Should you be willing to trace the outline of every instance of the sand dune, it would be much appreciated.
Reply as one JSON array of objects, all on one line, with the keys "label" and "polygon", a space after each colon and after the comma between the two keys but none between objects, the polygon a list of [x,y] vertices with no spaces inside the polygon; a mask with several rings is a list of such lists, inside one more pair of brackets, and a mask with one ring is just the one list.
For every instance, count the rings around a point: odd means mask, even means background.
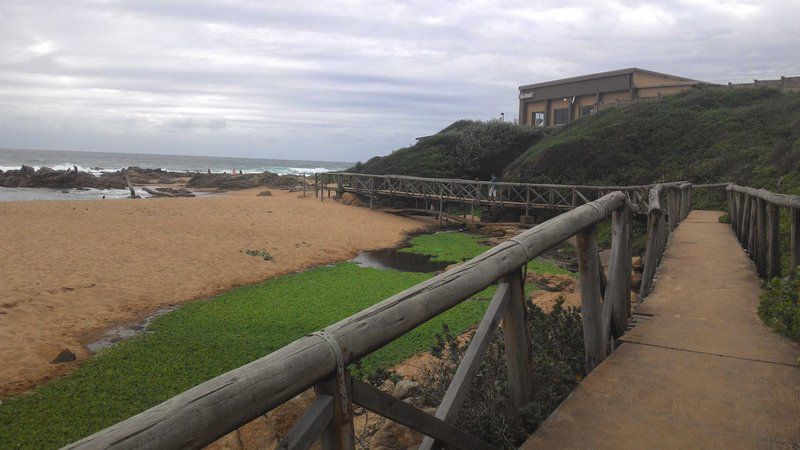
[{"label": "sand dune", "polygon": [[[313,198],[298,198],[298,194],[274,191],[272,197],[256,197],[253,190],[222,196],[133,200],[0,202],[0,396],[21,391],[72,368],[75,363],[51,364],[52,360],[66,347],[76,353],[80,361],[89,355],[83,346],[99,337],[110,327],[134,321],[164,306],[206,297],[236,286],[318,265],[348,259],[360,250],[395,246],[406,232],[423,226],[417,221]],[[245,250],[263,250],[274,256],[274,263],[246,254]]]}]

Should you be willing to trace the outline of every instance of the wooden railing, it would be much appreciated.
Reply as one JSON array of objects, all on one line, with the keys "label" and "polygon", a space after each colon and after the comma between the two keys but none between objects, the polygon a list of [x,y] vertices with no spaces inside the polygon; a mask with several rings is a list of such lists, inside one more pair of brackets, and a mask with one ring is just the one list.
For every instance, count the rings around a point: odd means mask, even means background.
[{"label": "wooden railing", "polygon": [[691,209],[692,193],[692,183],[673,183],[657,184],[649,192],[647,232],[647,244],[643,264],[643,272],[639,295],[641,301],[650,293],[655,274],[663,256],[668,240],[669,233],[686,217]]},{"label": "wooden railing", "polygon": [[757,189],[730,184],[727,188],[728,204],[732,227],[740,242],[744,246],[755,263],[759,276],[770,279],[781,275],[780,208],[788,208],[790,224],[790,274],[795,275],[800,261],[800,197],[775,193],[762,189]]},{"label": "wooden railing", "polygon": [[[66,447],[71,448],[199,448],[261,416],[313,386],[317,399],[281,440],[284,448],[306,448],[321,438],[324,449],[346,449],[354,447],[353,403],[427,435],[422,448],[445,445],[457,448],[486,449],[492,446],[453,425],[464,403],[472,381],[486,353],[489,342],[502,321],[505,355],[512,403],[519,409],[532,402],[533,385],[529,318],[524,293],[524,267],[530,260],[576,235],[580,280],[581,309],[587,372],[592,370],[614,349],[615,339],[624,333],[630,312],[632,218],[635,207],[623,191],[613,191],[534,227],[472,259],[324,329],[301,338],[268,355],[194,387],[150,409]],[[348,366],[411,330],[496,283],[498,288],[434,416],[350,376]],[[649,198],[651,217],[657,217],[650,251],[662,252],[670,229],[689,211],[691,186],[672,184],[654,186]],[[604,276],[597,249],[596,224],[610,216],[612,223],[612,245],[607,280]],[[656,263],[658,258],[648,258],[644,268]]]},{"label": "wooden railing", "polygon": [[[315,175],[315,191],[322,195],[326,189],[329,197],[332,191],[339,197],[346,191],[369,197],[371,208],[375,197],[418,199],[438,204],[440,211],[445,203],[460,203],[474,206],[483,205],[499,205],[524,209],[527,216],[531,210],[540,209],[565,211],[597,199],[613,191],[622,191],[634,206],[636,212],[645,213],[647,210],[648,192],[652,185],[630,186],[597,186],[518,183],[455,179],[428,178],[394,175],[378,175],[336,172]],[[490,196],[490,191],[493,186],[497,191],[495,196]]]}]

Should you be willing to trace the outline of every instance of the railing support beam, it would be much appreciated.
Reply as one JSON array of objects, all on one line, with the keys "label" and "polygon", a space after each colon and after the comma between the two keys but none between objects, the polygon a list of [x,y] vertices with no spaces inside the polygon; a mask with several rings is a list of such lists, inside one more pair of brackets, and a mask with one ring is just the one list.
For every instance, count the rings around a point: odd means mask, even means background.
[{"label": "railing support beam", "polygon": [[585,360],[587,373],[591,372],[605,357],[602,317],[602,305],[599,274],[600,264],[598,256],[596,236],[596,225],[592,224],[577,234],[578,254],[581,300],[581,311],[585,349]]}]

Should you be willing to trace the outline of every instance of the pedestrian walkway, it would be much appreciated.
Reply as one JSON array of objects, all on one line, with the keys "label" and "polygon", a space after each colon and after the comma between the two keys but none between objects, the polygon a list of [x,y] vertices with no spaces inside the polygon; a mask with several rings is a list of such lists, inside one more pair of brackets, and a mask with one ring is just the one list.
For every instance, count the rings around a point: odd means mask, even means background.
[{"label": "pedestrian walkway", "polygon": [[560,406],[521,448],[800,448],[800,345],[766,328],[755,313],[761,292],[755,268],[739,244],[730,226],[718,222],[719,212],[693,211],[674,233],[663,260],[654,290],[636,311],[643,323],[623,336],[624,343],[598,366]]}]

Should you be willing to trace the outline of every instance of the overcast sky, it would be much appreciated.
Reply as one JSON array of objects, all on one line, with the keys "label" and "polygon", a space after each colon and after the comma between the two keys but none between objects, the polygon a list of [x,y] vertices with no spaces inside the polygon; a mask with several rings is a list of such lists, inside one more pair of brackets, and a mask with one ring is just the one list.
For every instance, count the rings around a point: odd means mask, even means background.
[{"label": "overcast sky", "polygon": [[1,0],[0,5],[0,147],[59,149],[355,161],[411,144],[417,136],[430,134],[460,118],[489,119],[504,112],[508,121],[517,118],[518,85],[632,66],[710,81],[776,77],[800,74],[800,0],[710,1],[668,0],[649,2],[606,0],[413,2],[355,1],[185,1],[181,2]]}]

